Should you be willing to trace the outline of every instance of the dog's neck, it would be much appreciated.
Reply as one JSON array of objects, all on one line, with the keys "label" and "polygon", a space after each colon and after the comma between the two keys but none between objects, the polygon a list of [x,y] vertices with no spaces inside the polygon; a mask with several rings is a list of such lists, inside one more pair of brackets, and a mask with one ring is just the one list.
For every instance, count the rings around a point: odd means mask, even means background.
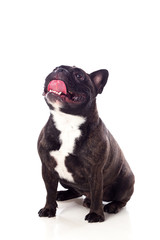
[{"label": "dog's neck", "polygon": [[86,110],[82,109],[80,114],[79,115],[69,114],[65,112],[58,106],[57,106],[53,109],[50,110],[52,120],[57,123],[56,124],[57,129],[59,129],[58,127],[60,124],[66,126],[72,126],[74,129],[74,124],[76,129],[79,124],[79,128],[82,124],[86,123],[85,124],[93,127],[93,128],[97,126],[99,123],[99,117],[96,102],[95,100],[90,107]]},{"label": "dog's neck", "polygon": [[86,118],[82,116],[79,116],[65,113],[59,110],[60,109],[54,109],[56,110],[51,110],[51,112],[52,118],[54,122],[57,129],[61,131],[65,130],[66,127],[71,130],[71,131],[76,129],[80,127],[84,122],[85,124]]}]

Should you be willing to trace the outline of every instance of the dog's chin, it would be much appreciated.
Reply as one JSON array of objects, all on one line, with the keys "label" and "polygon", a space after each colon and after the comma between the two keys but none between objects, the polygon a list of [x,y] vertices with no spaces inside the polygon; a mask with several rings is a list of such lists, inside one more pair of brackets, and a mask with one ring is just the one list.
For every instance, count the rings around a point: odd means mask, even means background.
[{"label": "dog's chin", "polygon": [[60,94],[57,92],[50,91],[49,93],[48,91],[46,95],[45,93],[45,98],[48,104],[52,105],[54,108],[59,107],[61,108],[67,106],[71,106],[69,107],[74,108],[78,107],[86,102],[87,96],[83,93],[74,93]]}]

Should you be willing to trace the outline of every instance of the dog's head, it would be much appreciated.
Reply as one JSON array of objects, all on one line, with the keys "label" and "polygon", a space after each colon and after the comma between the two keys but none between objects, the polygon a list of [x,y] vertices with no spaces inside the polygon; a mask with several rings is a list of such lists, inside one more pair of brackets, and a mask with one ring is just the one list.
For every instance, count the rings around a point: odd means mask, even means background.
[{"label": "dog's head", "polygon": [[81,69],[76,67],[65,66],[61,66],[56,68],[46,77],[44,88],[44,93],[45,99],[51,110],[56,109],[57,108],[66,113],[73,114],[81,114],[87,111],[95,99],[98,93],[102,93],[104,87],[107,81],[108,77],[108,71],[103,69],[92,73],[88,74]]}]

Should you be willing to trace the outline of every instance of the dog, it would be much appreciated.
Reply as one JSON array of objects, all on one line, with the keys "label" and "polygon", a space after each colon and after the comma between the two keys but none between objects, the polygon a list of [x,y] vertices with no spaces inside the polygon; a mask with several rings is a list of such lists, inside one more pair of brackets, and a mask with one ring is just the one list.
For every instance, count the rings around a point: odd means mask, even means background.
[{"label": "dog", "polygon": [[[105,126],[98,114],[96,103],[96,96],[102,93],[103,89],[107,82],[109,73],[104,69],[99,70],[89,74],[79,68],[62,65],[56,68],[46,77],[43,94],[46,102],[50,110],[50,117],[41,132],[38,141],[38,151],[42,164],[42,174],[45,185],[47,191],[46,204],[38,213],[40,217],[53,217],[56,215],[57,201],[62,201],[84,196],[83,206],[90,208],[89,212],[84,218],[89,222],[103,222],[105,219],[104,212],[113,213],[117,213],[121,208],[125,206],[133,193],[134,189],[134,176],[119,146],[114,138]],[[57,191],[58,182],[68,190],[62,191]],[[103,201],[109,202],[103,208]]]}]

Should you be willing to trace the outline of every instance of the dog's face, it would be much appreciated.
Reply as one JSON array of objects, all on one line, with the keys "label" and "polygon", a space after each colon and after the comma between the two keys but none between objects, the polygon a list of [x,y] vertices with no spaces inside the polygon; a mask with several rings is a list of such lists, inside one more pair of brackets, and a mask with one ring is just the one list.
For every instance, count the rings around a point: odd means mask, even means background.
[{"label": "dog's face", "polygon": [[81,69],[76,67],[65,66],[61,66],[56,68],[46,77],[44,88],[44,93],[45,99],[47,103],[52,110],[57,108],[66,113],[73,114],[79,114],[86,111],[91,104],[95,99],[98,93],[102,92],[108,78],[108,70],[101,70],[88,74]]}]

